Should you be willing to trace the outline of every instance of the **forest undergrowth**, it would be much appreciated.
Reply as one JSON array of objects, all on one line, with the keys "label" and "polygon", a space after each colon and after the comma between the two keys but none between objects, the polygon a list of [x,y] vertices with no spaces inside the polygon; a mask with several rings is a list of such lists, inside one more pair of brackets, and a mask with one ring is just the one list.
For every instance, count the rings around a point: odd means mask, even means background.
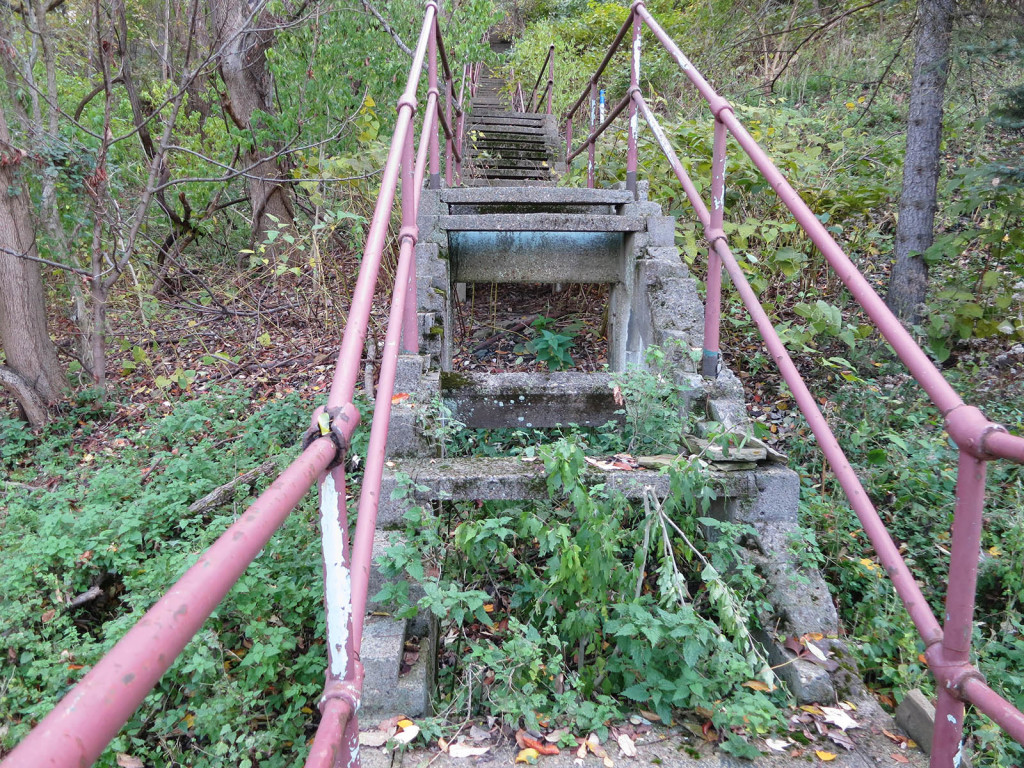
[{"label": "forest undergrowth", "polygon": [[[204,227],[204,245],[168,274],[177,282],[169,292],[142,269],[111,298],[108,390],[94,391],[75,356],[77,331],[61,312],[52,329],[69,367],[75,394],[41,433],[27,430],[7,400],[0,423],[0,552],[4,556],[3,593],[15,608],[1,615],[0,754],[18,741],[267,483],[268,470],[239,487],[228,506],[190,511],[198,498],[249,470],[284,466],[327,387],[342,330],[388,121],[377,114],[390,83],[376,101],[359,96],[350,151],[340,157],[305,157],[312,227],[274,231],[252,249],[232,233],[241,217],[230,213]],[[581,479],[582,456],[677,452],[678,444],[637,445],[633,435],[611,429],[505,435],[500,450],[545,464],[553,499],[541,505],[445,505],[407,521],[423,538],[393,553],[395,572],[433,562],[436,590],[421,607],[447,616],[441,659],[441,701],[458,720],[466,710],[540,731],[571,747],[584,730],[617,737],[673,717],[737,754],[750,756],[780,734],[798,740],[780,719],[788,702],[751,653],[741,626],[756,623],[763,606],[734,598],[758,592],[757,578],[714,538],[702,495],[685,511],[680,499],[636,505],[593,491]],[[819,3],[751,10],[751,23],[720,0],[694,6],[650,2],[652,12],[734,102],[739,115],[880,293],[890,270],[909,67],[910,3],[886,4],[840,21],[787,61],[800,27],[821,21]],[[726,231],[749,277],[935,609],[941,615],[955,479],[955,453],[940,419],[755,172],[733,146],[727,168]],[[309,501],[292,516],[120,735],[100,764],[291,765],[315,729],[325,659],[315,514]],[[932,279],[925,319],[913,332],[966,399],[1017,434],[1024,434],[1024,218],[1019,135],[992,116],[1022,70],[999,31],[981,19],[958,41],[944,139],[938,238],[928,254]],[[788,453],[802,483],[801,513],[808,559],[830,580],[843,631],[878,702],[891,710],[912,687],[932,691],[920,644],[743,309],[727,288],[724,358],[741,379],[758,436]],[[982,670],[1002,694],[1024,708],[1024,473],[995,463],[990,469],[974,645]],[[603,352],[595,294],[579,295],[589,314],[547,305],[499,326],[490,295],[467,315],[467,357],[502,334],[472,365],[552,369],[599,365]],[[544,2],[517,6],[516,72],[530,71],[553,41],[557,54],[556,109],[574,101],[625,15],[620,3]],[[710,174],[711,124],[663,55],[646,46],[644,90],[703,192]],[[649,133],[641,129],[641,177],[651,180],[651,197],[678,219],[677,242],[695,276],[704,279],[702,234]],[[983,718],[971,717],[969,744],[986,765],[1019,766],[1024,753]],[[624,176],[625,134],[619,129],[598,146],[599,186]],[[371,323],[362,390],[371,391],[385,321],[379,300]],[[450,450],[478,451],[497,440],[465,437],[441,423],[434,436]],[[698,488],[698,461],[676,467],[677,490]],[[605,85],[613,104],[629,82],[618,59]],[[663,384],[642,379],[635,399],[657,401]],[[669,409],[652,410],[646,435],[665,428]],[[452,733],[442,721],[423,722],[423,739]],[[338,192],[317,177],[360,176]],[[58,307],[70,302],[56,276],[49,289]],[[585,184],[585,170],[577,164],[562,183]],[[390,291],[390,261],[378,295]]]}]

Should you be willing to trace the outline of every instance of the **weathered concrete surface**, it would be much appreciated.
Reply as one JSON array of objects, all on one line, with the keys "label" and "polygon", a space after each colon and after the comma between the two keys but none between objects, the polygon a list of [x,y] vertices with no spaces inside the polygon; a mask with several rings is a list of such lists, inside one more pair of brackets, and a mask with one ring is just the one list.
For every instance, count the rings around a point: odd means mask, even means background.
[{"label": "weathered concrete surface", "polygon": [[521,232],[481,231],[477,232],[450,232],[449,237],[452,277],[455,282],[544,283],[614,283],[621,279],[623,268],[623,249],[621,232]]},{"label": "weathered concrete surface", "polygon": [[525,187],[517,189],[480,189],[454,188],[440,190],[440,201],[450,204],[469,203],[475,204],[494,203],[531,204],[535,203],[552,204],[592,204],[597,205],[624,204],[633,200],[632,193],[624,190],[573,188],[546,188]]},{"label": "weathered concrete surface", "polygon": [[[406,621],[379,616],[367,616],[364,626],[360,656],[364,669],[363,691],[359,715],[371,723],[397,711],[406,713],[410,718],[430,714],[430,692],[433,687],[431,666],[427,652],[421,653],[419,659],[405,675],[399,674],[407,634]],[[425,650],[428,642],[424,638],[423,645]]]},{"label": "weathered concrete surface", "polygon": [[931,701],[918,689],[914,689],[908,692],[897,708],[896,715],[896,722],[913,740],[919,744],[925,753],[931,754],[935,716],[935,708]]},{"label": "weathered concrete surface", "polygon": [[[835,768],[874,768],[903,765],[909,768],[925,768],[928,759],[917,749],[901,751],[880,732],[884,729],[892,731],[895,727],[890,718],[880,717],[864,723],[865,727],[850,730],[849,735],[856,747],[850,751],[839,748],[826,738],[807,746],[792,744],[787,749],[799,749],[800,755],[794,758],[787,753],[771,752],[761,740],[757,742],[765,752],[753,760],[744,760],[725,754],[681,724],[670,727],[656,726],[654,730],[635,739],[637,757],[630,758],[623,754],[613,738],[608,740],[603,745],[615,766],[659,766],[663,768],[794,768],[811,765]],[[360,751],[363,767],[370,768],[461,768],[474,765],[512,766],[518,751],[515,741],[505,741],[496,733],[489,752],[481,758],[453,758],[434,747],[419,747],[401,754],[378,747],[363,746]],[[592,754],[578,761],[574,749],[563,749],[559,755],[541,757],[539,764],[545,768],[602,768],[602,760]],[[361,730],[368,741],[376,722],[360,713]],[[815,750],[827,751],[837,756],[826,764],[815,758]],[[900,764],[892,758],[893,753],[908,761]],[[469,732],[468,723],[460,731],[461,735]],[[487,725],[481,721],[477,725],[486,730]],[[455,738],[446,732],[445,738]]]},{"label": "weathered concrete surface", "polygon": [[456,374],[449,374],[441,378],[441,395],[459,421],[471,428],[545,428],[563,425],[598,426],[618,419],[615,412],[619,409],[613,399],[611,378],[608,374],[569,372],[547,373]]},{"label": "weathered concrete surface", "polygon": [[643,217],[575,214],[486,214],[469,216],[451,215],[440,217],[439,226],[445,231],[494,231],[498,232],[519,231],[583,232],[632,232],[645,230],[646,222]]}]

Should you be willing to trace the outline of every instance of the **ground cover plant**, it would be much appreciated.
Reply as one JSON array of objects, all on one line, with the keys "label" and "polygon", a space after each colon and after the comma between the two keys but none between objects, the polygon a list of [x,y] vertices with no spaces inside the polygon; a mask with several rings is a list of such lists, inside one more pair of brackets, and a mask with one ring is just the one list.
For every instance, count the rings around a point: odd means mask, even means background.
[{"label": "ground cover plant", "polygon": [[[123,425],[93,452],[84,446],[89,433],[109,420],[113,406],[85,398],[37,437],[9,418],[0,422],[4,480],[0,482],[0,552],[6,565],[0,577],[5,609],[0,617],[0,643],[5,661],[0,687],[1,748],[11,748],[115,642],[245,507],[249,496],[262,490],[276,471],[297,453],[297,437],[308,422],[310,405],[293,393],[254,408],[252,394],[244,389],[214,389],[194,398],[180,400],[167,415]],[[324,670],[321,556],[313,503],[296,509],[122,731],[97,765],[123,765],[126,758],[159,765],[292,765],[310,737]],[[207,492],[266,462],[264,469],[226,505],[194,511],[189,507]]]}]

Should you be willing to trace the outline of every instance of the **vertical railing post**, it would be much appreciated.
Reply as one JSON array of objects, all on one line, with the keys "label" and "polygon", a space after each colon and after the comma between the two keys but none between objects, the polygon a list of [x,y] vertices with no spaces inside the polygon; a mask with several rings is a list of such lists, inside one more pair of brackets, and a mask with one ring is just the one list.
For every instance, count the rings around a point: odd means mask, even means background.
[{"label": "vertical railing post", "polygon": [[553,111],[553,99],[554,77],[554,55],[555,47],[552,43],[549,48],[549,72],[548,85],[547,108],[547,114],[551,115]]},{"label": "vertical railing post", "polygon": [[[400,242],[411,238],[414,246],[417,233],[417,197],[415,187],[414,132],[410,129],[406,135],[402,153],[401,172],[402,195],[401,200],[402,223],[400,235]],[[403,310],[402,336],[400,348],[403,354],[417,354],[419,349],[415,253],[411,259],[407,285],[395,287],[396,291],[405,289],[406,298]],[[423,120],[428,121],[432,118],[431,109],[438,110],[439,106],[436,98],[432,99],[428,96],[427,105]],[[433,139],[437,137],[437,120],[430,135]]]},{"label": "vertical railing post", "polygon": [[[635,194],[637,187],[637,170],[638,162],[637,149],[638,115],[639,111],[635,100],[631,97],[629,107],[629,118],[627,160],[626,188]],[[633,8],[630,84],[630,94],[639,93],[641,38],[642,23],[639,14],[636,13],[635,6],[643,4],[638,2]]]},{"label": "vertical railing post", "polygon": [[572,115],[567,119],[566,128],[566,159],[567,171],[569,165],[571,162],[569,156],[572,151]]},{"label": "vertical railing post", "polygon": [[324,727],[319,729],[306,762],[307,766],[323,767],[336,764],[338,749],[347,766],[353,758],[358,765],[358,723],[356,717],[363,677],[352,609],[352,593],[349,530],[347,511],[345,470],[343,464],[326,472],[319,484],[319,509],[324,571],[324,601],[328,663],[325,690],[319,703]]},{"label": "vertical railing post", "polygon": [[[438,11],[437,15],[429,33],[427,62],[428,66],[428,94],[435,93],[439,98],[438,81],[437,40]],[[440,169],[439,158],[440,150],[438,136],[438,127],[435,127],[430,139],[429,170],[429,188],[434,189],[440,188]]]},{"label": "vertical railing post", "polygon": [[[950,566],[945,608],[945,618],[939,663],[951,671],[969,665],[982,527],[987,463],[960,449],[956,495],[956,505],[952,528]],[[961,764],[963,724],[965,705],[948,686],[937,685],[938,692],[930,766],[957,766]]]},{"label": "vertical railing post", "polygon": [[727,134],[725,124],[716,118],[714,126],[711,191],[712,205],[710,213],[710,223],[707,235],[709,243],[706,291],[704,342],[701,373],[705,378],[716,379],[719,369],[722,268],[721,258],[716,250],[716,242],[720,237],[724,237],[723,225],[724,219],[724,181],[726,161]]},{"label": "vertical railing post", "polygon": [[463,70],[463,75],[458,97],[459,113],[455,130],[456,137],[455,140],[458,151],[458,156],[456,163],[455,179],[457,184],[461,184],[462,156],[464,151],[463,146],[465,114],[466,107],[465,102],[466,79],[471,71],[470,65],[465,64]]},{"label": "vertical railing post", "polygon": [[[590,88],[590,132],[592,135],[597,124],[597,83],[591,79]],[[590,141],[588,148],[588,169],[587,180],[588,188],[595,188],[595,141]]]},{"label": "vertical railing post", "polygon": [[[446,187],[453,187],[453,158],[454,134],[446,134],[445,167],[445,171]],[[445,109],[446,121],[449,131],[453,131],[452,112],[453,86],[450,78],[446,78],[446,105]]]}]

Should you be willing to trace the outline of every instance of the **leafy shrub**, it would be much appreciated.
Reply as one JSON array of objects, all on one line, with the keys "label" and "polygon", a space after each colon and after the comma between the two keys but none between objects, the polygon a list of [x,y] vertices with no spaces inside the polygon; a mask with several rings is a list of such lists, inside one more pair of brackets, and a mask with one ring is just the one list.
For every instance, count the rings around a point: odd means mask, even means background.
[{"label": "leafy shrub", "polygon": [[[93,456],[61,436],[62,451],[38,450],[37,456],[65,456],[62,461],[38,462],[33,469],[18,470],[20,480],[50,481],[54,489],[30,494],[0,488],[8,514],[0,529],[0,551],[7,566],[0,575],[0,590],[7,598],[0,625],[4,657],[15,660],[0,691],[0,710],[11,727],[3,735],[2,748],[11,748],[130,627],[244,508],[244,489],[233,504],[204,515],[188,512],[189,503],[272,455],[284,463],[308,420],[309,407],[293,395],[271,402],[254,412],[252,398],[244,391],[219,390],[179,404],[164,419],[126,429],[114,442],[121,447]],[[164,677],[97,764],[113,767],[116,752],[127,752],[149,763],[203,765],[292,765],[303,747],[323,681],[324,655],[318,536],[306,510],[293,513]],[[67,600],[100,585],[102,597],[77,609],[66,608]],[[46,432],[40,439],[41,450],[59,438]],[[253,491],[260,490],[270,478],[260,477]]]}]

